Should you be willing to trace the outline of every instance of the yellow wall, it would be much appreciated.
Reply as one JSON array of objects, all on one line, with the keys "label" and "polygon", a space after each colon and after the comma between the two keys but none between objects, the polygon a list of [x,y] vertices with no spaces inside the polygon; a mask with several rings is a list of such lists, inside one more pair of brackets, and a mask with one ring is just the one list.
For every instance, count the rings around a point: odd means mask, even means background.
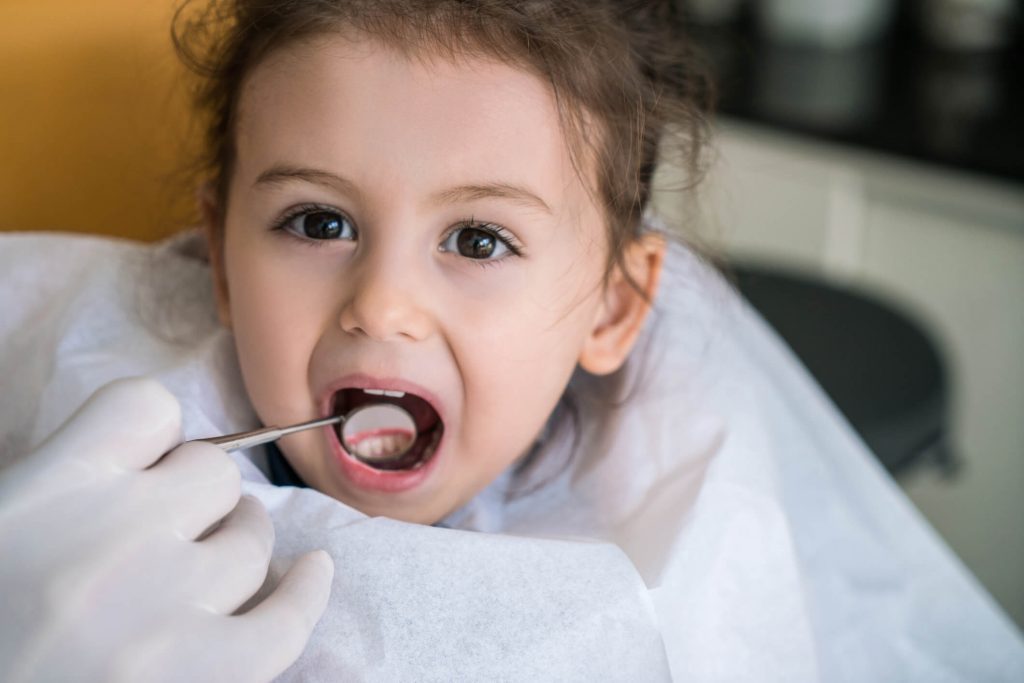
[{"label": "yellow wall", "polygon": [[189,180],[180,172],[192,157],[186,148],[198,137],[191,121],[183,69],[177,65],[169,35],[170,20],[177,0],[0,0],[0,230],[66,230],[153,239],[185,227],[191,215],[192,197]]}]

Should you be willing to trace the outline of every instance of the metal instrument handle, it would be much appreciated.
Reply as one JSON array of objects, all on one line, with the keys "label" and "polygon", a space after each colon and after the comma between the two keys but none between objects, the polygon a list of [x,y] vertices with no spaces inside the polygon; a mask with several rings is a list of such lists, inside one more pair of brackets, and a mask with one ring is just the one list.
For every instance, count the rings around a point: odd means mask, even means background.
[{"label": "metal instrument handle", "polygon": [[244,449],[274,441],[286,435],[296,432],[333,424],[337,424],[344,421],[345,416],[335,416],[328,418],[315,420],[283,428],[275,427],[269,427],[211,438],[198,439],[194,441],[203,441],[220,447],[227,452]]}]

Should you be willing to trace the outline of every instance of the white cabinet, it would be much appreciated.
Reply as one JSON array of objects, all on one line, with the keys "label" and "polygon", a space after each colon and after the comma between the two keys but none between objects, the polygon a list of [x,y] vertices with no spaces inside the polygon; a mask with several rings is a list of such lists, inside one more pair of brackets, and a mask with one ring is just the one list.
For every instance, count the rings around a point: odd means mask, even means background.
[{"label": "white cabinet", "polygon": [[[705,245],[726,255],[813,273],[831,281],[846,282],[892,300],[925,324],[946,356],[953,385],[952,437],[964,469],[948,482],[926,470],[902,483],[909,496],[1018,624],[1024,625],[1024,188],[769,132],[763,129],[727,122],[720,130],[717,161],[702,190],[696,226]],[[684,215],[695,207],[681,204],[678,192],[657,195],[658,208],[671,216]]]},{"label": "white cabinet", "polygon": [[760,146],[736,143],[732,138],[720,137],[714,167],[700,193],[702,216],[699,224],[702,233],[715,243],[728,245],[732,253],[753,255],[800,268],[817,270],[825,247],[825,225],[828,217],[829,167],[817,160],[792,156],[784,157]]},{"label": "white cabinet", "polygon": [[1013,230],[966,216],[880,202],[870,207],[862,280],[911,303],[929,322],[944,346],[953,374],[953,436],[964,465],[960,479],[947,483],[928,475],[906,481],[907,493],[964,560],[1020,624],[1024,624],[1024,229]]}]

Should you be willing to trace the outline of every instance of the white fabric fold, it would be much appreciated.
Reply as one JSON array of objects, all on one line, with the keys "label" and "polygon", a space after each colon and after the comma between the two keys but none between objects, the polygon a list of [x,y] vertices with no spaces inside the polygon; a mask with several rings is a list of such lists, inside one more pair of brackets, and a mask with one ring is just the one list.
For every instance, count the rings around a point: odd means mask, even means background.
[{"label": "white fabric fold", "polygon": [[[669,678],[700,681],[1024,680],[1024,646],[1020,634],[896,488],[791,353],[712,269],[681,247],[673,247],[653,318],[624,370],[603,380],[579,373],[528,462],[503,476],[436,528],[370,518],[313,490],[274,486],[266,479],[260,452],[238,457],[247,490],[268,505],[278,534],[269,586],[299,553],[326,548],[338,566],[330,606],[301,659],[282,678],[286,680],[656,680]],[[99,386],[116,377],[145,374],[159,378],[183,403],[185,439],[255,426],[239,375],[231,335],[216,322],[207,264],[194,234],[152,246],[96,238],[11,234],[0,237],[0,378],[0,467],[22,457]]]}]

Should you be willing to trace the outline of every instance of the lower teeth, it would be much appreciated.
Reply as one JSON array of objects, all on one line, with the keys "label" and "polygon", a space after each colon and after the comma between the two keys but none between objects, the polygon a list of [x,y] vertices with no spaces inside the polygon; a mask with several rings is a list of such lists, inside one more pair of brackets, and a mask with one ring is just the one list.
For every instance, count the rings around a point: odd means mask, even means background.
[{"label": "lower teeth", "polygon": [[415,435],[404,432],[396,434],[371,434],[364,437],[359,435],[350,440],[350,455],[356,460],[376,469],[384,471],[416,470],[423,466],[432,456],[439,442],[443,429],[438,427],[433,430],[430,441],[423,447],[422,452],[410,465],[399,464],[407,455],[406,451]]},{"label": "lower teeth", "polygon": [[352,444],[354,455],[367,460],[384,459],[389,459],[405,452],[411,444],[413,435],[406,433],[401,434],[393,434],[373,435]]}]

